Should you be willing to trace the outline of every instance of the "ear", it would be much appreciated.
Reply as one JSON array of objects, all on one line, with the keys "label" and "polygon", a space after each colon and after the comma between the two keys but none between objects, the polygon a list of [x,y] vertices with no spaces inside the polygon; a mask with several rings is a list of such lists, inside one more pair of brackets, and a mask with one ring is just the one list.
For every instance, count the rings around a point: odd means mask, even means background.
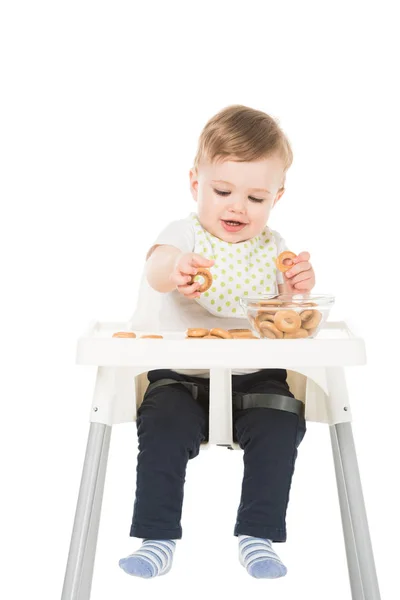
[{"label": "ear", "polygon": [[284,193],[285,192],[285,188],[283,186],[278,192],[274,200],[273,207],[275,206]]},{"label": "ear", "polygon": [[198,177],[197,170],[194,168],[190,170],[190,190],[195,201],[197,201],[198,187]]}]

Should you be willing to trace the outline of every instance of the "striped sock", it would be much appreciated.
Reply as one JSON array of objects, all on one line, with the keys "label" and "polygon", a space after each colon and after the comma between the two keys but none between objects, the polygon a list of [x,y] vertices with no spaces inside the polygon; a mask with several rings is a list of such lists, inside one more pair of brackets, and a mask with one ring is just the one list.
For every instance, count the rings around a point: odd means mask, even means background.
[{"label": "striped sock", "polygon": [[172,567],[173,556],[176,544],[174,540],[151,540],[145,539],[138,551],[119,561],[119,566],[128,574],[144,578],[152,578],[156,576],[166,574]]},{"label": "striped sock", "polygon": [[250,575],[256,578],[278,578],[286,575],[287,569],[283,564],[272,548],[271,544],[271,540],[245,535],[239,535],[239,558],[240,562],[247,570]]}]

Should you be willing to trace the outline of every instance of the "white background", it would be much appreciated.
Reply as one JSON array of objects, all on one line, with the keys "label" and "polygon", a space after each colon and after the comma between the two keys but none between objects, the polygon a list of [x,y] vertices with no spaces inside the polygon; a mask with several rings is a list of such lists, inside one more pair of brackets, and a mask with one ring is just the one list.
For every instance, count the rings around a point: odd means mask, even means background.
[{"label": "white background", "polygon": [[[316,291],[335,294],[337,300],[331,319],[348,319],[367,342],[368,365],[347,371],[354,423],[353,427],[382,597],[386,600],[398,598],[399,476],[398,424],[400,415],[397,377],[398,301],[399,107],[397,55],[399,48],[394,2],[128,2],[19,2],[3,4],[0,13],[1,87],[1,200],[2,314],[1,543],[3,548],[1,596],[10,599],[36,596],[44,600],[60,598],[87,437],[95,368],[75,366],[76,341],[91,320],[126,320],[132,315],[145,253],[154,236],[168,222],[193,210],[188,177],[201,128],[215,112],[236,102],[266,111],[278,119],[292,143],[295,159],[287,179],[287,192],[273,213],[269,225],[280,231],[294,251],[309,250],[317,277]],[[242,454],[215,447],[189,463],[183,519],[184,537],[178,545],[171,574],[150,582],[129,577],[118,568],[118,559],[135,550],[140,540],[129,538],[135,486],[136,430],[132,422],[113,429],[92,593],[93,600],[167,597],[201,599],[221,596],[350,600],[350,595],[328,428],[311,422],[299,452],[287,518],[288,542],[275,547],[290,571],[278,581],[254,581],[239,564],[233,531],[242,477]]]}]

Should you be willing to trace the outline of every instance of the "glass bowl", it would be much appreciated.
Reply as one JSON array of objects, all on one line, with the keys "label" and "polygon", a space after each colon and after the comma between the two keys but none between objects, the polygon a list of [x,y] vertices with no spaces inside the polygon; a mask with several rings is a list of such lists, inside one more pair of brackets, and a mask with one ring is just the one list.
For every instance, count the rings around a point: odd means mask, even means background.
[{"label": "glass bowl", "polygon": [[305,294],[273,294],[254,297],[241,297],[240,303],[253,331],[259,338],[276,339],[311,339],[315,337],[327,319],[335,300],[333,295],[321,295],[307,293]]}]

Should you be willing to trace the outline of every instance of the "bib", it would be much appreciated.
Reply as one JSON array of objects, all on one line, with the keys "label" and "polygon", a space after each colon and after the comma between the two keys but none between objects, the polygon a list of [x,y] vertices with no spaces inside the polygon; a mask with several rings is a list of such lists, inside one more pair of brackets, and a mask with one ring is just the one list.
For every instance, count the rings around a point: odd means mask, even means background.
[{"label": "bib", "polygon": [[195,243],[194,252],[208,259],[212,259],[216,262],[210,269],[213,279],[212,286],[198,298],[194,300],[212,314],[223,317],[237,317],[243,319],[244,313],[239,301],[241,296],[255,297],[260,295],[277,293],[276,268],[274,260],[277,256],[277,246],[273,234],[267,226],[260,235],[244,242],[235,243],[222,241],[204,229],[200,223],[195,213],[191,213],[189,218],[193,220],[195,235]]}]

